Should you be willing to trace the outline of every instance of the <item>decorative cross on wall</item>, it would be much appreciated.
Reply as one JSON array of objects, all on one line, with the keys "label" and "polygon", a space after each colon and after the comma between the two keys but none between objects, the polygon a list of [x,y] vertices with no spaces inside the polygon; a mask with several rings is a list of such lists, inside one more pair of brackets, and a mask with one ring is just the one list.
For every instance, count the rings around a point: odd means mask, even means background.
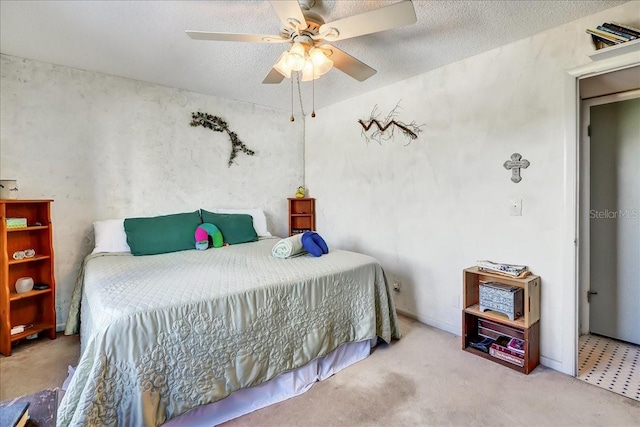
[{"label": "decorative cross on wall", "polygon": [[509,170],[509,168],[512,172],[511,180],[515,183],[521,182],[522,178],[520,175],[520,168],[527,168],[531,163],[527,160],[522,158],[522,156],[518,153],[514,153],[510,156],[511,160],[506,161],[503,165],[505,169]]}]

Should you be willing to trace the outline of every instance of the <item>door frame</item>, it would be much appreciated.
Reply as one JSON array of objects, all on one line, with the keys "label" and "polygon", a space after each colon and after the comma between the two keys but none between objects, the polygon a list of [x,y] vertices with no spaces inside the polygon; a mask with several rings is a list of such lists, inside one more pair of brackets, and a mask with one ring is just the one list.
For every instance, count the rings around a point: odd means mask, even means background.
[{"label": "door frame", "polygon": [[578,336],[590,332],[589,320],[590,316],[590,308],[586,292],[590,289],[590,185],[590,139],[588,127],[590,123],[590,107],[640,98],[640,88],[629,91],[580,100],[580,128],[579,132],[580,142],[578,149],[579,153],[578,171],[579,177],[578,238],[581,243],[578,247],[578,311],[579,315],[578,324]]},{"label": "door frame", "polygon": [[592,62],[566,71],[564,75],[563,93],[564,105],[564,178],[563,188],[564,192],[562,235],[562,275],[563,279],[561,289],[557,291],[556,298],[560,298],[565,311],[562,321],[562,356],[559,364],[553,363],[551,367],[573,376],[578,375],[578,359],[579,315],[578,310],[579,286],[579,220],[579,183],[580,112],[579,79],[640,65],[640,52],[631,52],[626,54]]}]

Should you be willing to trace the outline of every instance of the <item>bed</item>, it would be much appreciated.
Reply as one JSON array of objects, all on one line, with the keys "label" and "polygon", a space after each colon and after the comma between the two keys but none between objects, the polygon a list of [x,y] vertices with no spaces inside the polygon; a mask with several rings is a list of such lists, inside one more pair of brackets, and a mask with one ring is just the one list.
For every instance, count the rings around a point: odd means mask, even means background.
[{"label": "bed", "polygon": [[[382,267],[374,258],[349,251],[333,250],[318,258],[307,255],[286,259],[273,258],[271,251],[277,239],[265,238],[258,241],[202,251],[191,250],[148,256],[135,256],[124,253],[98,253],[86,257],[74,294],[70,319],[77,332],[80,317],[81,358],[58,410],[58,425],[159,425],[186,417],[215,402],[219,403],[332,357],[340,357],[340,351],[351,345],[367,346],[378,338],[387,342],[400,337],[396,314]],[[250,405],[243,413],[256,409]]]}]

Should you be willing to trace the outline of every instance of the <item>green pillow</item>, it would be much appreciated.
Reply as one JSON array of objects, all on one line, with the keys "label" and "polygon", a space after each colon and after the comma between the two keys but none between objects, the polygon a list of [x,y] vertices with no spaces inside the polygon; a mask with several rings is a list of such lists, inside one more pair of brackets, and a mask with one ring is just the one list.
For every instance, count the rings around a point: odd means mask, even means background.
[{"label": "green pillow", "polygon": [[203,223],[210,223],[215,225],[221,232],[225,243],[234,244],[257,241],[258,236],[253,226],[253,219],[251,215],[245,214],[221,214],[209,212],[205,210],[201,210],[201,214]]},{"label": "green pillow", "polygon": [[149,255],[181,251],[195,248],[195,239],[194,234],[196,229],[201,223],[199,212],[194,212],[142,218],[125,218],[124,227],[132,255]]}]

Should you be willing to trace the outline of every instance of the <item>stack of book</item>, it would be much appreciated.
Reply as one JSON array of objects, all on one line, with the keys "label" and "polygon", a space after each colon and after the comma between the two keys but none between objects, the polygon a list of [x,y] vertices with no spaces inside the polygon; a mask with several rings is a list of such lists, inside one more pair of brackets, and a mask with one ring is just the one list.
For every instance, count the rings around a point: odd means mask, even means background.
[{"label": "stack of book", "polygon": [[638,39],[640,36],[640,29],[624,24],[612,22],[613,23],[604,23],[594,29],[587,29],[586,32],[590,34],[597,50],[599,49]]},{"label": "stack of book", "polygon": [[507,336],[500,336],[491,344],[489,352],[490,355],[497,358],[521,367],[524,366],[524,341],[520,340],[520,339]]},{"label": "stack of book", "polygon": [[292,228],[291,230],[292,234],[299,234],[304,233],[308,231],[312,231],[311,229],[307,228]]},{"label": "stack of book", "polygon": [[523,338],[522,332],[513,328],[484,319],[478,319],[478,326],[477,335],[470,338],[469,342],[469,346],[488,354],[496,358],[518,366],[523,367],[525,363],[525,350],[526,344]]}]

